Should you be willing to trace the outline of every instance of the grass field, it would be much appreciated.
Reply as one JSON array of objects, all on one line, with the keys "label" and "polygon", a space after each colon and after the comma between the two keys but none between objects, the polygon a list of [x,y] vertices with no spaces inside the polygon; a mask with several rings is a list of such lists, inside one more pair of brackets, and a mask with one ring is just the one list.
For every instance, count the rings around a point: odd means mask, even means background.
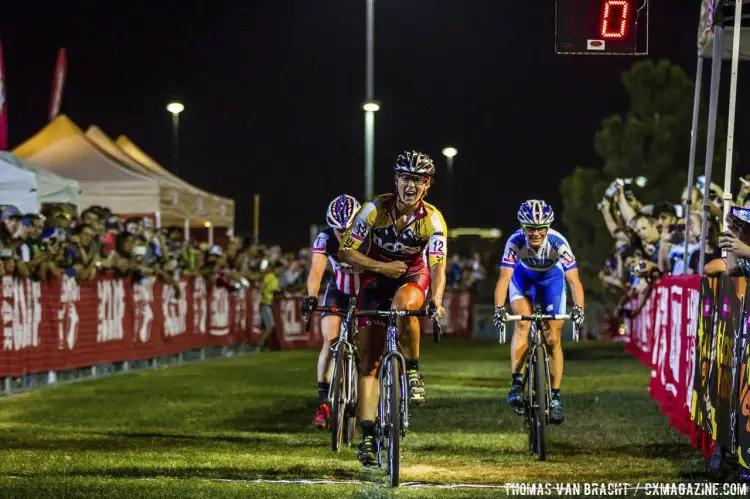
[{"label": "grass field", "polygon": [[[317,351],[292,351],[260,354],[130,374],[36,391],[0,400],[0,497],[460,497],[497,496],[501,490],[400,488],[396,493],[386,488],[383,473],[363,471],[352,448],[331,454],[329,433],[313,432],[308,425],[317,403],[314,370]],[[403,482],[495,484],[510,482],[664,482],[704,479],[700,455],[668,424],[646,392],[650,371],[622,352],[622,345],[608,343],[566,344],[566,371],[562,394],[567,420],[563,426],[551,429],[548,462],[538,464],[527,452],[521,421],[504,403],[509,386],[508,347],[491,343],[448,340],[436,346],[424,341],[422,360],[429,403],[411,412],[411,429],[402,446],[402,478]],[[365,482],[345,484],[312,485],[248,482],[255,479],[281,480],[302,478]]]}]

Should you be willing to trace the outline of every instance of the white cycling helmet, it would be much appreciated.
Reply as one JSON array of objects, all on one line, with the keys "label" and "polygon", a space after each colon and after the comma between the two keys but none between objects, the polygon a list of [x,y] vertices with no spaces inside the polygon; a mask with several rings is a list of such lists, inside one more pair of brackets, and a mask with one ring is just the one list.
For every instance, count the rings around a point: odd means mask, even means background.
[{"label": "white cycling helmet", "polygon": [[326,220],[330,228],[345,231],[352,223],[355,215],[360,209],[360,204],[355,198],[349,195],[342,194],[329,203],[326,213]]},{"label": "white cycling helmet", "polygon": [[524,201],[518,211],[518,219],[521,225],[538,226],[544,226],[549,227],[554,220],[554,213],[551,207],[543,200],[533,200]]}]

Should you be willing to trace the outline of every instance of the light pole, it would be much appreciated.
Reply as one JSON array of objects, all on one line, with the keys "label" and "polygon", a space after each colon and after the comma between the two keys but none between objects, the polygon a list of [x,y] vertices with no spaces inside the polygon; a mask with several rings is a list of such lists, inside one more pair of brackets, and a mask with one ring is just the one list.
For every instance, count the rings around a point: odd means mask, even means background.
[{"label": "light pole", "polygon": [[362,107],[365,112],[365,199],[370,199],[374,194],[374,140],[375,112],[379,111],[379,106],[374,100],[374,0],[366,0],[366,91],[365,102]]},{"label": "light pole", "polygon": [[452,224],[455,221],[452,219],[453,213],[452,214],[453,201],[453,194],[454,190],[452,186],[453,184],[453,166],[454,158],[458,152],[456,148],[450,146],[443,149],[442,153],[446,158],[448,174],[446,192],[448,193],[446,218],[450,219]]},{"label": "light pole", "polygon": [[179,166],[179,115],[184,109],[184,105],[180,102],[174,101],[176,102],[170,102],[167,106],[167,110],[172,114],[173,134],[173,170],[176,176],[178,174]]},{"label": "light pole", "polygon": [[369,101],[364,103],[362,107],[365,112],[365,200],[372,198],[374,194],[374,138],[375,114],[380,108],[379,104],[373,101]]}]

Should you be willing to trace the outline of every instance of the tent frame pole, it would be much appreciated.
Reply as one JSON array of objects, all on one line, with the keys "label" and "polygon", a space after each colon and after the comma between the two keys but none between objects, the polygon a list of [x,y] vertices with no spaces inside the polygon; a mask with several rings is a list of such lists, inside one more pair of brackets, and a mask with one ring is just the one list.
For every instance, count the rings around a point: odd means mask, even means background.
[{"label": "tent frame pole", "polygon": [[708,127],[706,148],[705,177],[704,194],[703,192],[700,250],[698,272],[701,273],[705,262],[705,253],[708,229],[708,218],[710,203],[710,191],[715,142],[715,134],[716,130],[718,101],[724,40],[724,29],[721,23],[714,22],[714,32],[712,54],[711,81],[710,87],[709,102]]},{"label": "tent frame pole", "polygon": [[742,10],[743,0],[735,0],[735,11],[733,35],[733,46],[731,68],[729,105],[727,133],[727,141],[725,162],[724,193],[723,195],[724,205],[723,217],[725,221],[732,203],[731,185],[733,161],[734,152],[733,151],[735,124],[737,88],[738,82],[738,69],[740,53],[741,29]]},{"label": "tent frame pole", "polygon": [[683,274],[687,273],[689,262],[689,254],[688,249],[689,247],[691,222],[690,217],[692,206],[693,182],[694,183],[697,140],[699,121],[702,84],[703,66],[704,60],[700,53],[697,58],[697,64],[695,85],[693,115],[691,133],[688,176],[687,181],[686,194],[684,203],[683,214],[685,221],[685,242],[684,257]]}]

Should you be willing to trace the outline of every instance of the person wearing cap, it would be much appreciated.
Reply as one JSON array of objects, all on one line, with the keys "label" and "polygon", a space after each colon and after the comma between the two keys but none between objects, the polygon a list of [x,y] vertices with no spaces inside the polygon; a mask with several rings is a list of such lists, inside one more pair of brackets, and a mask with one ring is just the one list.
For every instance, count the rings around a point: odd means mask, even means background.
[{"label": "person wearing cap", "polygon": [[0,223],[0,241],[5,245],[10,244],[15,237],[21,223],[22,217],[20,212],[15,206],[6,206],[2,212],[2,223]]},{"label": "person wearing cap", "polygon": [[41,266],[46,260],[46,256],[43,250],[41,240],[41,234],[43,229],[44,217],[40,215],[32,213],[27,213],[22,220],[25,235],[24,239],[19,248],[23,260],[27,265],[30,276],[36,280],[39,280],[41,276]]}]

